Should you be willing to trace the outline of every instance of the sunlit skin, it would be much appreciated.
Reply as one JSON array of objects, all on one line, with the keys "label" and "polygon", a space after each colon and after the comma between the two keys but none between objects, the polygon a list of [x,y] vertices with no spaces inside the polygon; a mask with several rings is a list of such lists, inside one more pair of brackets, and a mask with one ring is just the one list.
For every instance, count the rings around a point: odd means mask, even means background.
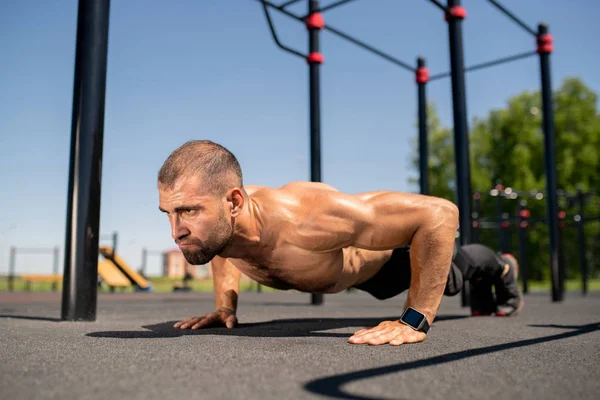
[{"label": "sunlit skin", "polygon": [[[215,311],[204,316],[188,318],[175,324],[175,328],[196,329],[219,323],[230,328],[237,326],[236,313],[241,272],[261,284],[283,290],[292,289],[310,293],[337,293],[367,280],[374,275],[389,258],[393,249],[411,244],[411,284],[405,306],[411,306],[424,313],[432,325],[442,298],[451,263],[455,236],[458,226],[458,210],[454,204],[440,198],[389,191],[382,191],[353,194],[342,193],[327,184],[308,182],[293,182],[279,188],[254,186],[232,187],[222,197],[207,193],[198,177],[181,177],[170,190],[159,185],[160,210],[167,214],[173,238],[189,261],[198,265],[212,260],[216,307]],[[424,341],[426,335],[407,326],[396,319],[357,331],[347,341],[352,344],[397,345]]]}]

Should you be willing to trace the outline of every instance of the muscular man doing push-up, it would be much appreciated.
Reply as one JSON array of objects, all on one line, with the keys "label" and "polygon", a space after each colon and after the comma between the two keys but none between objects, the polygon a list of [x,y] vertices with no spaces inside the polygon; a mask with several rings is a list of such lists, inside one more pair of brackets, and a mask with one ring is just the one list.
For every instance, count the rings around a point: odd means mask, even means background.
[{"label": "muscular man doing push-up", "polygon": [[385,321],[374,327],[356,332],[348,341],[354,344],[387,344],[395,345],[424,341],[428,327],[432,324],[444,294],[453,296],[461,290],[464,280],[482,273],[467,263],[453,263],[456,253],[454,242],[458,226],[458,210],[454,204],[441,198],[388,191],[380,191],[357,194],[342,193],[323,183],[293,182],[279,188],[244,186],[241,168],[235,156],[223,146],[210,141],[197,140],[186,143],[174,151],[165,162],[158,175],[160,210],[168,215],[173,238],[190,264],[199,265],[211,262],[215,289],[216,310],[204,316],[190,318],[175,324],[176,328],[195,329],[220,323],[232,329],[237,323],[236,313],[241,272],[263,285],[283,290],[290,289],[311,293],[337,293],[351,287],[367,291],[379,299],[390,298],[410,288],[404,309],[399,311],[399,320]]}]

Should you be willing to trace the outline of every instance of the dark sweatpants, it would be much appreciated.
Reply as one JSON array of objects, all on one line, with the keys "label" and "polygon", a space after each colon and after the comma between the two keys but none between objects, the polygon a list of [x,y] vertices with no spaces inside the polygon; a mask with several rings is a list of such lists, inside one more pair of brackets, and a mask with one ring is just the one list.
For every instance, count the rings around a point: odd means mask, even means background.
[{"label": "dark sweatpants", "polygon": [[[453,296],[459,293],[462,289],[464,280],[476,279],[486,276],[493,276],[501,272],[503,267],[502,261],[498,254],[488,247],[478,244],[472,244],[455,248],[453,261],[449,273],[444,295]],[[368,280],[354,287],[369,293],[376,298],[382,300],[391,298],[409,289],[411,277],[410,260],[410,247],[394,249],[391,257],[378,273]]]}]

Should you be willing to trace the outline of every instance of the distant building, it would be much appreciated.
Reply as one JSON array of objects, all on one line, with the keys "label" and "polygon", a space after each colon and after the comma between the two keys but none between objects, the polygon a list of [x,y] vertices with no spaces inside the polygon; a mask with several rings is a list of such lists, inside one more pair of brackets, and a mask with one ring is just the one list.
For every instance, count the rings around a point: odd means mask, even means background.
[{"label": "distant building", "polygon": [[185,274],[186,270],[195,278],[200,279],[212,277],[212,271],[210,263],[202,265],[196,266],[189,264],[179,249],[173,249],[163,253],[163,277],[179,278],[183,278]]}]

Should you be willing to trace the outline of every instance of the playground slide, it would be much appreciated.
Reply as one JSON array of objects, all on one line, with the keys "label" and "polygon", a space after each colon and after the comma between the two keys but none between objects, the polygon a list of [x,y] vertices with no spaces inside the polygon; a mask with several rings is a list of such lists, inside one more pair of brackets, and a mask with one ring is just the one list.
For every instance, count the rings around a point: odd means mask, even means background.
[{"label": "playground slide", "polygon": [[131,283],[129,279],[109,260],[102,260],[98,262],[98,273],[105,283],[110,286],[115,287],[130,287]]},{"label": "playground slide", "polygon": [[131,284],[137,285],[140,289],[144,290],[148,290],[150,287],[150,283],[145,279],[137,272],[126,263],[120,256],[116,255],[113,258],[113,251],[111,247],[100,246],[99,250],[100,254],[107,260],[113,263],[124,276],[128,279]]}]

